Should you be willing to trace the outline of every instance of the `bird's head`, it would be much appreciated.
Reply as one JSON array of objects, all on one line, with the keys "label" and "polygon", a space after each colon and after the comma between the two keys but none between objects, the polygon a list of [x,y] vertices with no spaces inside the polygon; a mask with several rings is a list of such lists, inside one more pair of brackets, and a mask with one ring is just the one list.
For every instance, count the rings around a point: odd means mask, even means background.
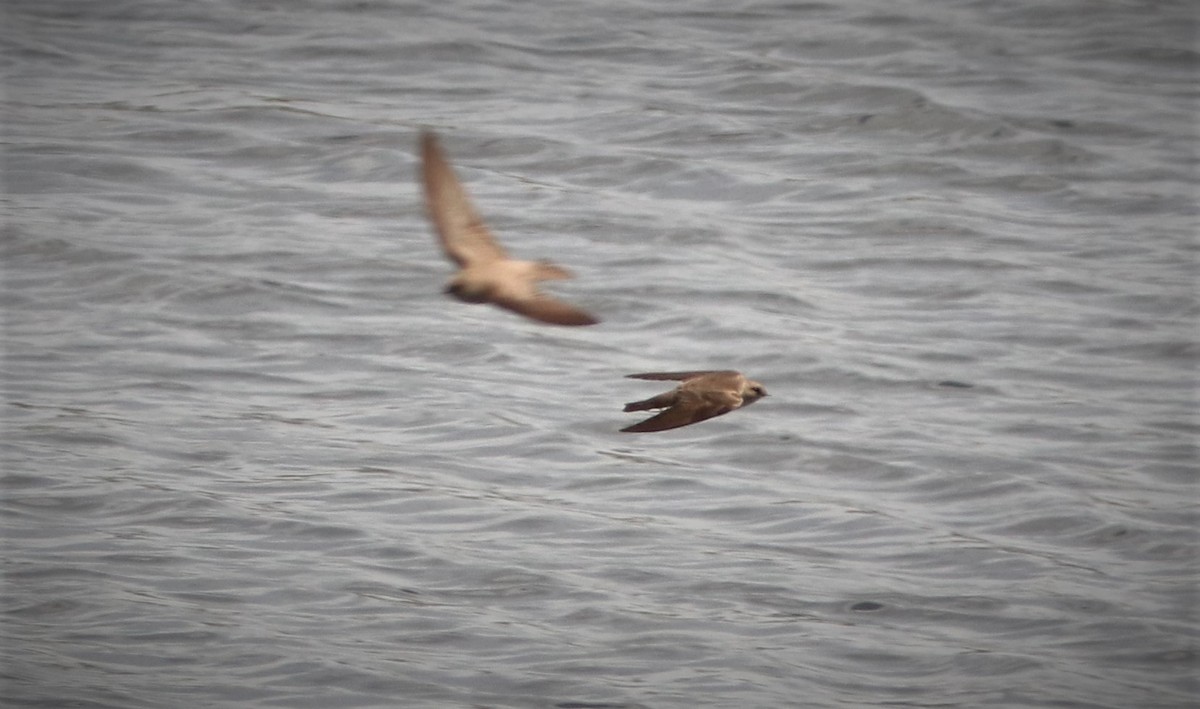
[{"label": "bird's head", "polygon": [[742,406],[748,405],[758,400],[767,396],[766,388],[761,384],[757,382],[748,380],[742,392]]}]

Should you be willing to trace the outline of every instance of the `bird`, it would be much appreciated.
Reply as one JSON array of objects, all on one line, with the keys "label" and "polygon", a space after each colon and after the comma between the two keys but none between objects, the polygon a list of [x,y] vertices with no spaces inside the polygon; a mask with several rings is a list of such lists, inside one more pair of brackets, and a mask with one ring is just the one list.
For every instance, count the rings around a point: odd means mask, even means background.
[{"label": "bird", "polygon": [[670,380],[682,382],[675,389],[644,400],[628,403],[623,407],[625,412],[665,409],[648,419],[621,429],[620,432],[657,432],[685,426],[709,419],[749,405],[766,396],[767,392],[763,385],[747,378],[740,372],[729,370],[705,371],[657,372],[630,374],[627,378],[650,380]]},{"label": "bird", "polygon": [[539,292],[538,281],[568,279],[574,277],[570,271],[549,261],[524,261],[511,258],[493,236],[475,209],[441,148],[437,136],[427,129],[420,136],[422,164],[421,172],[427,212],[446,255],[460,267],[445,289],[446,293],[468,303],[491,303],[541,322],[559,325],[582,326],[597,324],[600,320],[584,310]]}]

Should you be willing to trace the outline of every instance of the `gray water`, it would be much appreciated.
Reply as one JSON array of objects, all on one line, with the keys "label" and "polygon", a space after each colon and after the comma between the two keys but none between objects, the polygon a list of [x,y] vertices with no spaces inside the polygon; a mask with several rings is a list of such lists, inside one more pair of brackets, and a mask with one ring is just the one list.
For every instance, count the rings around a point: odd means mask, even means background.
[{"label": "gray water", "polygon": [[[731,707],[1185,707],[1198,691],[1197,440],[1197,15],[1191,2],[646,2],[545,3],[10,0],[4,5],[3,446],[2,705],[9,707],[545,707],[557,709]],[[435,128],[488,221],[515,256],[559,260],[579,276],[550,290],[604,318],[596,328],[553,328],[442,295],[451,267],[434,242],[414,177],[416,134]],[[627,372],[734,367],[765,383],[772,396],[745,410],[672,432],[630,436],[621,404],[662,390]]]}]

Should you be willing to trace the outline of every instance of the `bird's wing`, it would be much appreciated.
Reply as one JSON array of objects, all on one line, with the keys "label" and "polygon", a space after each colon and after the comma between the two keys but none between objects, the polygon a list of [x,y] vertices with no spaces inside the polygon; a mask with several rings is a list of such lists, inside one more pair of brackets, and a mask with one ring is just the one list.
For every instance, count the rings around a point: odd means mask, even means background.
[{"label": "bird's wing", "polygon": [[738,407],[741,399],[736,394],[726,391],[686,392],[681,392],[675,405],[650,418],[620,430],[624,432],[654,432],[672,429],[700,422],[729,412]]},{"label": "bird's wing", "polygon": [[647,380],[668,380],[685,381],[706,375],[721,374],[729,374],[736,375],[739,373],[731,371],[709,370],[699,370],[695,371],[665,372],[651,372],[625,375],[628,378]]},{"label": "bird's wing", "polygon": [[538,293],[530,297],[498,297],[494,302],[500,306],[533,319],[552,324],[582,326],[596,324],[599,320],[585,311],[560,300]]},{"label": "bird's wing", "polygon": [[435,227],[445,253],[461,267],[507,258],[506,252],[496,241],[472,205],[466,192],[443,153],[434,134],[426,130],[421,136],[422,176],[425,191],[427,212]]}]

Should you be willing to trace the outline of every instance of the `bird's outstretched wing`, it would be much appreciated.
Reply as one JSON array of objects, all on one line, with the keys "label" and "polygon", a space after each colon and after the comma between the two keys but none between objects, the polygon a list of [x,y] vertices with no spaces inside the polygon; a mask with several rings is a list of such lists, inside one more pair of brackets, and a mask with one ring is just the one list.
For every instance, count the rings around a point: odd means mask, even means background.
[{"label": "bird's outstretched wing", "polygon": [[679,395],[674,405],[654,416],[641,422],[621,429],[622,432],[654,432],[672,429],[700,422],[733,411],[740,403],[740,397],[731,392],[721,391],[691,392],[682,391]]},{"label": "bird's outstretched wing", "polygon": [[539,293],[531,297],[521,298],[497,298],[494,302],[500,306],[533,319],[552,324],[585,326],[599,323],[597,319],[585,311],[560,300]]},{"label": "bird's outstretched wing", "polygon": [[507,258],[507,254],[494,238],[471,203],[466,192],[440,147],[436,137],[430,130],[421,134],[422,178],[425,192],[427,212],[434,225],[445,253],[461,267]]},{"label": "bird's outstretched wing", "polygon": [[665,372],[653,372],[633,374],[626,375],[626,378],[630,378],[646,380],[662,380],[685,381],[706,375],[717,374],[726,374],[737,375],[737,372],[716,370],[699,370],[695,371]]}]

